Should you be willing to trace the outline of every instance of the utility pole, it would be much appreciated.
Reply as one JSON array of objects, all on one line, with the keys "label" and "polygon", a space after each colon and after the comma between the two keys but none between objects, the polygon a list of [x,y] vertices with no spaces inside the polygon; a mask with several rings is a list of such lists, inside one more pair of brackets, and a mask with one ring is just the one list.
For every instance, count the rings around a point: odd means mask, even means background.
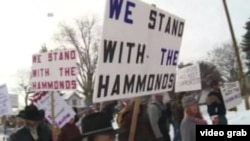
[{"label": "utility pole", "polygon": [[235,51],[236,59],[238,64],[239,70],[239,81],[242,85],[241,90],[242,88],[242,93],[246,96],[244,97],[246,109],[250,109],[249,101],[248,99],[248,95],[246,89],[246,80],[244,74],[241,60],[238,46],[235,36],[231,20],[227,5],[226,0],[223,0],[224,9],[226,14],[227,19],[230,31],[232,40],[233,42],[233,46]]}]

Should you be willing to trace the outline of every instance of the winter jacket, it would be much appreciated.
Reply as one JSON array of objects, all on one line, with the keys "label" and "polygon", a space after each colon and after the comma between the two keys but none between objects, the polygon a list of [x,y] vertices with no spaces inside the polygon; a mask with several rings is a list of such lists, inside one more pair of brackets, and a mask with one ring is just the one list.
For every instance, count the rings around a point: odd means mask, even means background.
[{"label": "winter jacket", "polygon": [[74,124],[67,124],[62,128],[61,133],[58,138],[58,141],[71,141],[80,136],[81,136],[81,134],[79,128]]},{"label": "winter jacket", "polygon": [[164,140],[165,141],[170,141],[169,131],[168,126],[169,128],[167,117],[167,111],[165,105],[160,103],[156,101],[153,101],[149,103],[148,108],[148,113],[150,121],[150,124],[153,131],[156,139],[160,139],[163,138]]},{"label": "winter jacket", "polygon": [[[150,126],[149,120],[146,109],[147,109],[147,106],[142,104],[141,103],[139,110],[140,111],[138,117],[136,129],[134,141],[156,141],[152,130]],[[123,111],[122,115],[120,115],[120,122],[119,129],[120,127],[118,138],[119,141],[128,141],[132,118],[133,112],[133,105],[135,104],[133,104],[129,106],[128,109]]]},{"label": "winter jacket", "polygon": [[213,91],[209,93],[207,99],[207,110],[210,116],[212,116],[217,115],[222,116],[226,115],[226,110],[223,98],[221,93],[219,92],[215,92]]},{"label": "winter jacket", "polygon": [[[23,127],[23,128],[19,130],[15,133],[10,136],[10,141],[36,141],[36,140],[33,139],[28,128],[29,127]],[[37,130],[39,138],[37,141],[47,141],[52,141],[52,133],[48,125],[47,124],[41,123],[38,128]]]},{"label": "winter jacket", "polygon": [[181,123],[180,132],[181,130],[181,137],[182,141],[196,141],[196,125],[207,125],[207,122],[205,120],[197,118],[185,117],[184,117]]},{"label": "winter jacket", "polygon": [[180,124],[184,116],[184,111],[181,100],[173,100],[172,102],[171,100],[170,111],[171,109],[172,118],[173,122],[178,123]]}]

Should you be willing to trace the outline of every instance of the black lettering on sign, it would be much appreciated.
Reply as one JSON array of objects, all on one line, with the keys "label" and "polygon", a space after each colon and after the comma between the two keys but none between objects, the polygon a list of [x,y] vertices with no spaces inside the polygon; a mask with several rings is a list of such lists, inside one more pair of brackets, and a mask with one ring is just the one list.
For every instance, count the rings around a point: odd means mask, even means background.
[{"label": "black lettering on sign", "polygon": [[[115,77],[113,81],[110,81],[110,76],[108,75],[99,75],[98,86],[97,98],[123,94],[140,93],[145,92],[149,92],[154,90],[158,90],[173,89],[175,78],[175,74],[170,73],[172,74],[165,73],[165,74],[148,74],[142,75],[138,74],[128,75],[128,74],[121,77],[118,73]],[[109,86],[112,86],[111,90],[109,90]]]},{"label": "black lettering on sign", "polygon": [[148,83],[147,87],[147,91],[152,91],[153,89],[154,84],[155,76],[154,74],[150,74],[148,80],[148,81],[147,85]]},{"label": "black lettering on sign", "polygon": [[[144,44],[132,42],[125,42],[121,41],[121,42],[110,40],[106,40],[105,38],[104,42],[103,61],[103,63],[113,63],[115,62],[120,63],[125,62],[129,64],[130,63],[143,64],[146,50],[146,45]],[[123,50],[127,49],[128,50],[128,54],[124,54],[123,51]],[[117,59],[114,57],[118,56]],[[124,60],[123,62],[123,59],[126,59],[126,61]]]},{"label": "black lettering on sign", "polygon": [[140,75],[139,74],[137,78],[136,89],[136,93],[139,92],[143,92],[145,90],[146,82],[147,75],[144,75],[143,77]]},{"label": "black lettering on sign", "polygon": [[120,91],[120,75],[117,75],[115,79],[115,80],[111,94],[112,95],[117,94],[118,95]]},{"label": "black lettering on sign", "polygon": [[133,93],[134,89],[135,77],[135,75],[133,75],[130,77],[127,75],[125,75],[125,80],[123,90],[123,94],[129,93]]},{"label": "black lettering on sign", "polygon": [[101,97],[101,92],[104,91],[104,96],[107,96],[109,83],[110,76],[109,75],[105,76],[106,82],[105,80],[103,83],[104,76],[102,75],[100,75],[99,78],[98,87],[98,91],[97,96],[98,98]]},{"label": "black lettering on sign", "polygon": [[155,10],[151,9],[149,15],[148,29],[154,30],[158,30],[160,32],[166,33],[171,35],[176,36],[181,38],[183,36],[184,26],[184,22],[177,19],[170,15],[165,15],[165,14]]}]

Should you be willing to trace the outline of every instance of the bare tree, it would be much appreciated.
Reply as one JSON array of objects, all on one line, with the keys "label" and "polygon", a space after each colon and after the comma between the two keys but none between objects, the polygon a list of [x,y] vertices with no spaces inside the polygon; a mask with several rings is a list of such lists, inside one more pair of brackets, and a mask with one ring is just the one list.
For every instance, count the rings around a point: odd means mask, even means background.
[{"label": "bare tree", "polygon": [[202,84],[202,88],[206,90],[209,89],[210,89],[210,85],[211,81],[217,80],[215,81],[221,81],[223,80],[220,72],[217,67],[213,64],[209,62],[201,61],[200,63],[199,61],[201,76]]},{"label": "bare tree", "polygon": [[[28,104],[28,102],[30,98],[34,92],[31,89],[31,79],[32,75],[31,70],[27,69],[22,69],[24,70],[18,70],[16,75],[17,79],[18,86],[16,90],[21,93],[25,95],[25,106],[29,105]],[[41,50],[40,48],[39,53],[47,52],[48,50],[45,44],[44,44],[41,46]]]},{"label": "bare tree", "polygon": [[60,32],[55,36],[57,41],[64,47],[68,48],[73,47],[77,50],[79,57],[78,68],[79,72],[78,83],[80,87],[77,92],[85,95],[87,104],[91,104],[92,102],[92,98],[94,81],[93,78],[96,67],[98,55],[98,46],[100,39],[100,31],[95,18],[86,18],[82,19],[79,19],[75,20],[75,25],[73,26],[68,25],[65,23],[63,23],[59,25],[60,29]]},{"label": "bare tree", "polygon": [[24,94],[25,98],[25,106],[29,105],[28,104],[28,102],[30,94],[34,93],[31,91],[30,82],[31,75],[29,74],[31,74],[29,70],[18,70],[16,74],[17,80],[16,79],[17,85],[18,85],[16,90],[20,93],[23,94]]},{"label": "bare tree", "polygon": [[[202,83],[202,89],[209,89],[210,86],[209,85],[211,81],[216,80],[221,81],[222,79],[221,75],[217,67],[211,63],[209,62],[200,61],[199,63],[198,61],[198,63],[200,67],[200,71]],[[180,64],[179,62],[178,68],[182,68],[193,65],[193,63],[185,63],[181,62]]]},{"label": "bare tree", "polygon": [[219,46],[208,53],[208,55],[210,62],[217,66],[217,67],[221,73],[223,77],[226,81],[234,81],[238,80],[238,71],[236,59],[235,54],[233,47],[233,45],[229,43],[225,43],[220,46]]}]

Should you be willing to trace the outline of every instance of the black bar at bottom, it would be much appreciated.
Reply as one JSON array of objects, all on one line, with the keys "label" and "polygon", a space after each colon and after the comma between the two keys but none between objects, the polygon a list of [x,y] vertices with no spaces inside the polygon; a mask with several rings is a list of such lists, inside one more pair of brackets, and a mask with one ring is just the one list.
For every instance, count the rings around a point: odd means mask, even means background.
[{"label": "black bar at bottom", "polygon": [[198,141],[202,141],[214,139],[218,139],[220,141],[240,141],[249,140],[250,138],[250,125],[197,125],[196,128],[196,140]]}]

